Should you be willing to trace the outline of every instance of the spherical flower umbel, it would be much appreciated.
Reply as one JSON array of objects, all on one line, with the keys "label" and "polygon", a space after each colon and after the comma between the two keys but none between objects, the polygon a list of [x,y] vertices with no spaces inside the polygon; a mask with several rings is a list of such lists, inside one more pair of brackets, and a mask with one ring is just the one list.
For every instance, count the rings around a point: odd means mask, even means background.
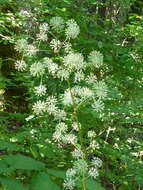
[{"label": "spherical flower umbel", "polygon": [[82,159],[80,159],[74,162],[74,167],[73,167],[77,172],[79,175],[83,175],[87,173],[88,169],[88,165],[86,161]]},{"label": "spherical flower umbel", "polygon": [[45,71],[45,67],[44,64],[43,64],[40,62],[35,62],[37,63],[33,63],[30,68],[30,72],[32,76],[36,77],[40,77],[40,76],[44,75]]},{"label": "spherical flower umbel", "polygon": [[100,168],[101,167],[103,162],[102,161],[100,158],[94,157],[91,162],[91,165],[95,167]]},{"label": "spherical flower umbel", "polygon": [[89,176],[94,178],[95,179],[99,176],[98,169],[94,167],[91,167],[88,172]]},{"label": "spherical flower umbel", "polygon": [[84,59],[82,54],[78,53],[70,53],[63,58],[63,62],[65,66],[68,70],[72,72],[74,70],[79,70],[84,68]]},{"label": "spherical flower umbel", "polygon": [[68,190],[73,190],[76,185],[75,180],[71,178],[68,178],[65,180],[64,181],[63,187]]},{"label": "spherical flower umbel", "polygon": [[69,169],[68,169],[66,173],[66,177],[69,178],[75,177],[76,174],[76,170],[72,168],[71,168]]},{"label": "spherical flower umbel", "polygon": [[97,68],[101,67],[103,64],[103,55],[98,51],[92,51],[89,55],[89,57],[88,57],[90,65],[95,66]]},{"label": "spherical flower umbel", "polygon": [[16,51],[20,52],[20,53],[27,50],[28,44],[26,39],[20,39],[16,41],[15,47]]},{"label": "spherical flower umbel", "polygon": [[35,94],[38,96],[44,96],[46,93],[47,88],[43,85],[41,84],[33,89],[35,89]]},{"label": "spherical flower umbel", "polygon": [[101,99],[103,99],[107,97],[107,86],[104,81],[98,81],[100,82],[96,82],[93,87],[95,91],[97,97]]},{"label": "spherical flower umbel", "polygon": [[79,35],[80,31],[80,29],[76,22],[72,19],[70,20],[69,20],[66,22],[67,26],[66,30],[65,31],[66,37],[69,39],[74,39]]},{"label": "spherical flower umbel", "polygon": [[93,105],[92,103],[92,107],[96,112],[100,112],[104,110],[104,105],[102,101],[100,100],[94,100]]},{"label": "spherical flower umbel", "polygon": [[25,52],[27,56],[32,56],[36,54],[37,50],[37,49],[34,45],[30,44],[28,45],[27,46],[27,50],[26,48]]},{"label": "spherical flower umbel", "polygon": [[37,115],[43,114],[46,110],[46,102],[39,100],[36,102],[35,102],[32,108],[33,112]]},{"label": "spherical flower umbel", "polygon": [[19,71],[25,71],[27,67],[27,65],[25,61],[23,60],[19,60],[14,63],[15,64],[15,68]]},{"label": "spherical flower umbel", "polygon": [[42,25],[41,23],[39,27],[40,33],[44,33],[48,31],[49,29],[49,24],[47,23],[42,23]]},{"label": "spherical flower umbel", "polygon": [[40,33],[35,36],[37,36],[37,40],[42,41],[47,41],[48,37],[46,33],[41,33],[40,31]]},{"label": "spherical flower umbel", "polygon": [[51,28],[57,32],[60,32],[64,27],[64,19],[63,21],[62,17],[57,16],[50,19],[50,25],[53,27]]},{"label": "spherical flower umbel", "polygon": [[53,39],[50,43],[51,48],[54,50],[54,53],[59,53],[60,47],[61,49],[62,44],[59,40],[55,39]]}]

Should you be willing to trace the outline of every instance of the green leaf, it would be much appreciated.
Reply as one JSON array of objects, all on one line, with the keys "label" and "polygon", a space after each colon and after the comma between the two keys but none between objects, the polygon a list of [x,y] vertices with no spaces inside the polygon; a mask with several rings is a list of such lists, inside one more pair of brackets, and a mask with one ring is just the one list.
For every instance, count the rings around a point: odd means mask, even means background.
[{"label": "green leaf", "polygon": [[66,172],[64,171],[56,170],[48,169],[47,172],[48,174],[59,178],[65,179],[66,175]]},{"label": "green leaf", "polygon": [[0,183],[5,186],[6,186],[8,190],[29,190],[23,186],[19,181],[15,180],[14,180],[10,178],[1,177],[0,179]]},{"label": "green leaf", "polygon": [[44,163],[37,161],[29,157],[21,155],[22,154],[18,154],[14,155],[9,155],[4,157],[4,161],[11,166],[16,169],[31,170],[39,170],[43,169],[45,165],[44,164]]},{"label": "green leaf", "polygon": [[11,172],[15,169],[13,167],[9,167],[6,163],[1,160],[0,161],[0,173],[4,173]]},{"label": "green leaf", "polygon": [[97,182],[91,179],[90,178],[87,182],[87,184],[88,190],[105,190],[105,188],[104,188]]},{"label": "green leaf", "polygon": [[43,173],[40,173],[32,178],[31,183],[33,190],[62,190],[57,186],[56,182],[55,184],[54,182],[47,173],[41,172]]},{"label": "green leaf", "polygon": [[0,150],[2,150],[6,149],[12,151],[16,151],[21,149],[21,146],[18,145],[13,143],[7,142],[3,140],[0,140]]}]

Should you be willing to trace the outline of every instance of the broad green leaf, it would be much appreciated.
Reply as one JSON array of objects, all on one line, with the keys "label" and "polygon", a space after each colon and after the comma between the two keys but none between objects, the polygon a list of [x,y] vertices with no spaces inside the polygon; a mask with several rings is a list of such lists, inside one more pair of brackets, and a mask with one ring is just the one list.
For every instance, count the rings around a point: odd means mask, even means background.
[{"label": "broad green leaf", "polygon": [[7,142],[3,140],[0,140],[0,150],[2,150],[6,149],[12,151],[16,151],[21,149],[21,146],[13,143]]},{"label": "broad green leaf", "polygon": [[44,163],[37,161],[31,158],[20,154],[15,154],[17,155],[11,155],[5,156],[4,161],[11,166],[16,169],[31,170],[39,170],[44,168]]},{"label": "broad green leaf", "polygon": [[57,186],[56,182],[55,184],[54,182],[47,173],[41,172],[43,173],[40,173],[32,178],[31,182],[32,188],[34,190],[62,190]]},{"label": "broad green leaf", "polygon": [[0,160],[0,173],[5,173],[13,171],[15,169],[13,167],[9,167],[3,160]]},{"label": "broad green leaf", "polygon": [[48,169],[47,172],[48,174],[56,177],[64,179],[66,176],[65,174],[67,173],[65,171],[57,170]]},{"label": "broad green leaf", "polygon": [[8,190],[29,190],[23,186],[19,181],[9,178],[1,177],[0,179],[0,183],[8,188],[6,189]]},{"label": "broad green leaf", "polygon": [[105,190],[105,188],[104,188],[97,182],[91,179],[90,178],[87,182],[87,184],[88,190]]}]

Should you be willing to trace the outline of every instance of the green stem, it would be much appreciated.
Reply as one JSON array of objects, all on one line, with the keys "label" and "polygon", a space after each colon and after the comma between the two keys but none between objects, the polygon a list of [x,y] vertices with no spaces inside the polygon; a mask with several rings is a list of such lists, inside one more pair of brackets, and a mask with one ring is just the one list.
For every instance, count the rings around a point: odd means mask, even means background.
[{"label": "green stem", "polygon": [[[71,81],[67,80],[68,86],[71,94],[73,105],[73,114],[75,119],[78,126],[78,130],[79,128],[78,132],[80,144],[81,145],[81,149],[83,152],[85,156],[85,153],[83,141],[82,129],[80,125],[79,124],[78,116],[77,111],[77,107],[74,97],[74,95],[73,95],[71,87],[70,82]],[[82,176],[82,180],[81,181],[83,190],[87,190],[86,185],[86,181],[85,176]],[[86,159],[84,155],[83,159]]]}]

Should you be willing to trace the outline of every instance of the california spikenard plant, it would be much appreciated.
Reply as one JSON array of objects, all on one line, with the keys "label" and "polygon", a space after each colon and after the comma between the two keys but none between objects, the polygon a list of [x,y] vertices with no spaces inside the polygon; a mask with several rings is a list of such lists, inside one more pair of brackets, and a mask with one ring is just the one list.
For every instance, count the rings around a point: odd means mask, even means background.
[{"label": "california spikenard plant", "polygon": [[[80,51],[80,53],[75,50],[73,46],[73,42],[80,34],[80,29],[77,23],[72,19],[66,21],[62,18],[58,16],[50,18],[49,22],[39,22],[35,19],[34,23],[35,23],[32,36],[18,39],[15,43],[15,49],[22,55],[22,59],[15,62],[15,68],[24,75],[26,74],[30,76],[32,81],[34,81],[34,85],[29,91],[34,94],[34,102],[32,105],[32,109],[33,114],[26,118],[27,121],[31,120],[33,117],[38,118],[46,117],[51,118],[53,127],[54,131],[50,140],[51,143],[55,143],[60,148],[69,147],[72,156],[72,160],[70,160],[71,168],[67,169],[66,176],[63,185],[65,189],[71,190],[78,186],[82,187],[83,190],[87,190],[86,182],[89,177],[96,179],[99,175],[99,171],[102,166],[102,160],[97,156],[93,154],[94,150],[99,148],[99,144],[96,140],[96,134],[93,127],[85,133],[79,118],[79,113],[81,109],[87,109],[98,114],[99,118],[102,118],[104,107],[104,102],[108,95],[108,89],[103,77],[104,75],[103,69],[105,66],[103,62],[103,56],[99,51],[93,50],[89,55],[84,57]],[[22,30],[27,34],[29,34],[32,26],[28,26],[33,18],[31,12],[21,10],[20,15],[24,20],[24,25],[22,25]],[[57,85],[55,90],[50,90],[48,84],[54,81]],[[47,125],[51,126],[48,122]]]}]

